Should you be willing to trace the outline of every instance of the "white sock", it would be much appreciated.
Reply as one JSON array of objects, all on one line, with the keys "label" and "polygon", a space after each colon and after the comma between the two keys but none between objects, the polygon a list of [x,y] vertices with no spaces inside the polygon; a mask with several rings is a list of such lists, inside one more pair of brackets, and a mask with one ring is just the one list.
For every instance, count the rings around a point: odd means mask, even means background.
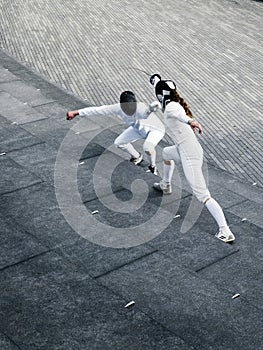
[{"label": "white sock", "polygon": [[218,203],[217,201],[212,198],[210,198],[206,203],[205,205],[211,214],[213,216],[219,227],[219,228],[227,226],[227,224],[225,216],[221,207]]},{"label": "white sock", "polygon": [[163,181],[168,183],[171,184],[172,177],[174,169],[174,163],[175,162],[171,161],[171,165],[168,165],[164,163],[163,170]]}]

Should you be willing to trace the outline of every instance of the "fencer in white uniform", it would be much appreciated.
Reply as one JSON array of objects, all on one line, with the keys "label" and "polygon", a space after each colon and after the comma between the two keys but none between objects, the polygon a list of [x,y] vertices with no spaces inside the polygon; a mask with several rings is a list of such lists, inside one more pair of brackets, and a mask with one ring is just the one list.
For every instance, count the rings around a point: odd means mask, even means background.
[{"label": "fencer in white uniform", "polygon": [[163,156],[164,164],[163,179],[158,183],[154,183],[154,188],[161,191],[165,194],[172,193],[171,181],[174,169],[175,163],[181,163],[186,178],[196,198],[205,205],[218,224],[219,230],[216,237],[225,242],[231,242],[236,239],[227,224],[225,216],[221,207],[212,197],[208,189],[202,172],[203,156],[203,150],[194,132],[196,128],[202,134],[202,128],[200,124],[194,120],[189,107],[185,101],[178,93],[176,89],[176,85],[170,80],[162,80],[159,74],[154,74],[149,80],[155,88],[155,93],[160,103],[160,107],[164,114],[164,122],[166,131],[173,140],[174,145],[163,149]]},{"label": "fencer in white uniform", "polygon": [[134,92],[129,91],[124,91],[120,96],[120,103],[109,105],[105,105],[97,107],[88,107],[81,109],[67,112],[67,119],[70,120],[74,118],[78,115],[83,116],[100,116],[104,117],[113,116],[119,116],[129,127],[116,138],[114,142],[115,146],[129,153],[131,158],[130,161],[137,165],[141,163],[143,159],[142,154],[137,151],[132,144],[135,141],[141,139],[146,139],[143,145],[143,149],[149,162],[149,171],[157,175],[156,158],[156,152],[155,148],[156,146],[164,136],[165,130],[163,123],[159,119],[153,112],[156,110],[156,104],[155,102],[148,106],[141,102],[137,102]]}]

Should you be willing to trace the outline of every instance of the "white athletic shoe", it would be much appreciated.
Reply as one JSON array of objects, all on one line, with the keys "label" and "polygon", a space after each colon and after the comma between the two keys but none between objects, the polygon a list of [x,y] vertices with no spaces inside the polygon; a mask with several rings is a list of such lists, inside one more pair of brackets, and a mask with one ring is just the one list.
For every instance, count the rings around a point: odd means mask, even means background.
[{"label": "white athletic shoe", "polygon": [[152,165],[148,166],[148,170],[145,172],[150,172],[154,174],[154,175],[158,175],[158,171],[156,166],[150,166]]},{"label": "white athletic shoe", "polygon": [[219,232],[214,236],[216,237],[226,243],[227,243],[231,242],[235,240],[235,237],[228,226],[220,228]]},{"label": "white athletic shoe", "polygon": [[172,193],[172,188],[170,183],[167,183],[162,180],[158,183],[154,183],[153,188],[159,191],[162,191],[164,195],[167,195]]},{"label": "white athletic shoe", "polygon": [[138,158],[131,157],[130,160],[130,161],[136,165],[140,164],[143,160],[143,157],[141,153]]}]

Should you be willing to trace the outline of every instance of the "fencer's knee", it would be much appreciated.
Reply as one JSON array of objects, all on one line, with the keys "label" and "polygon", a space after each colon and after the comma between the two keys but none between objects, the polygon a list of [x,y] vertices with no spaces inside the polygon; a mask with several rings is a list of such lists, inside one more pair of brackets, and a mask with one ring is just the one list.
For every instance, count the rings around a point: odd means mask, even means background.
[{"label": "fencer's knee", "polygon": [[210,197],[207,197],[204,201],[203,199],[203,204],[206,205],[206,203],[211,199],[211,195]]},{"label": "fencer's knee", "polygon": [[198,200],[199,201],[203,204],[205,205],[207,202],[211,197],[210,193],[194,193],[196,197]]},{"label": "fencer's knee", "polygon": [[123,149],[121,148],[125,148],[125,145],[119,142],[118,137],[116,140],[115,138],[114,145],[115,147]]},{"label": "fencer's knee", "polygon": [[152,144],[148,142],[145,142],[143,145],[143,150],[147,155],[151,155],[154,151],[155,150],[155,146]]},{"label": "fencer's knee", "polygon": [[162,152],[162,156],[164,161],[170,161],[171,159],[171,158],[167,149],[165,148],[167,147],[165,147]]}]

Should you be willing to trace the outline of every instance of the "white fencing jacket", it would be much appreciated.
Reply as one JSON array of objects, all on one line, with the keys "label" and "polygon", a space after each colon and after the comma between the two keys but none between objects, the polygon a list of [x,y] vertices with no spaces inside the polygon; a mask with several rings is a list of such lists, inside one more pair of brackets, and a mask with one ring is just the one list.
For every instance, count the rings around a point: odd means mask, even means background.
[{"label": "white fencing jacket", "polygon": [[188,122],[194,119],[187,116],[183,107],[177,102],[171,101],[166,107],[164,113],[164,117],[166,132],[172,139],[175,145],[182,149],[188,153],[193,155],[197,151],[199,154],[201,146],[191,127]]},{"label": "white fencing jacket", "polygon": [[[111,105],[107,105],[96,107],[87,107],[79,110],[79,116],[103,116],[107,117],[112,116],[117,116],[121,118],[128,126],[131,126],[138,130],[141,135],[146,136],[150,131],[157,130],[164,133],[164,126],[156,115],[150,111],[149,107],[145,104],[138,101],[136,111],[132,116],[125,114],[121,108],[120,103]],[[144,120],[148,118],[145,122]]]}]

